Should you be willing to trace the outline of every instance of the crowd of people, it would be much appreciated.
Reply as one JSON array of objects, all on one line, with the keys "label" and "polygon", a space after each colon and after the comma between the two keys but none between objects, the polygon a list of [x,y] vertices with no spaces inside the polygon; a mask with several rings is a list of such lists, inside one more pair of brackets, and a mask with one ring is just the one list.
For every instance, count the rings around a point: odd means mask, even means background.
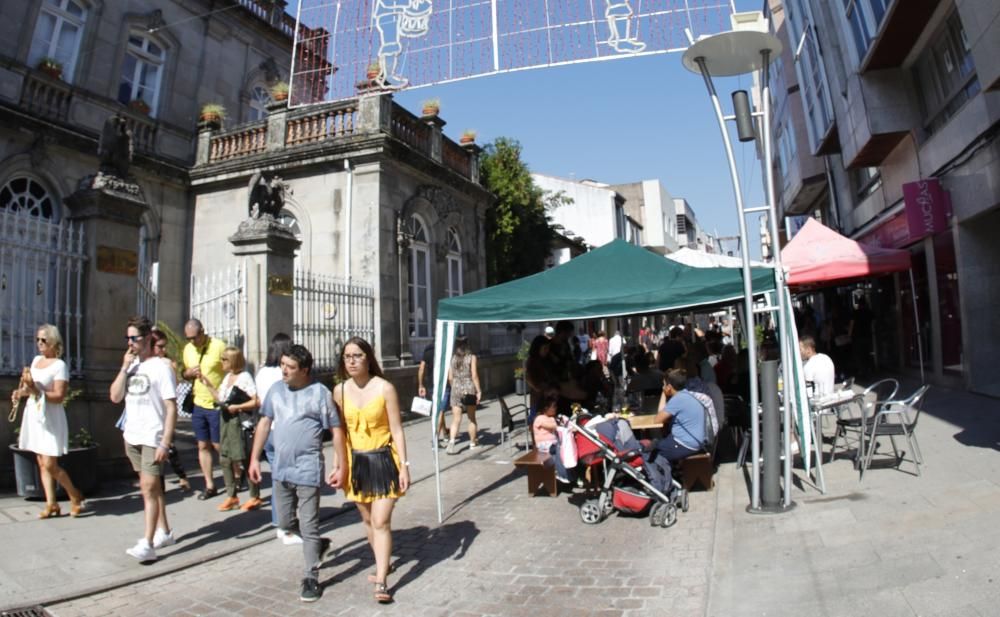
[{"label": "crowd of people", "polygon": [[[305,564],[299,596],[305,602],[317,601],[322,595],[317,573],[331,542],[319,534],[319,501],[322,484],[344,491],[345,497],[356,504],[377,566],[368,581],[374,585],[373,599],[381,604],[393,601],[387,582],[392,548],[391,521],[394,505],[411,484],[398,395],[383,374],[371,345],[360,337],[348,340],[341,351],[337,372],[338,383],[332,391],[314,377],[312,353],[282,333],[272,339],[265,364],[252,377],[241,350],[208,335],[197,319],[187,321],[180,365],[168,355],[169,338],[146,317],[134,316],[124,325],[126,351],[109,389],[109,400],[124,407],[116,426],[122,431],[122,450],[138,476],[143,505],[143,536],[124,552],[144,564],[157,560],[156,550],[178,543],[167,515],[164,479],[165,465],[169,462],[185,490],[191,487],[175,449],[175,431],[179,410],[188,398],[204,486],[197,499],[209,500],[218,494],[213,477],[214,457],[218,455],[226,493],[217,510],[255,510],[261,506],[262,459],[270,465],[272,522],[284,544],[301,544]],[[70,497],[70,514],[77,517],[85,508],[84,497],[57,462],[68,450],[68,430],[64,402],[69,391],[69,374],[62,356],[62,339],[55,325],[40,325],[35,339],[38,352],[10,397],[15,415],[24,400],[18,447],[36,453],[47,501],[39,519],[61,516],[55,485],[60,484]],[[476,376],[456,401],[478,400],[481,394]],[[331,471],[325,475],[324,437],[331,434]],[[243,479],[249,481],[249,499],[241,505],[236,494]],[[470,414],[470,435],[475,436],[474,411]],[[475,358],[461,365],[475,371]]]}]

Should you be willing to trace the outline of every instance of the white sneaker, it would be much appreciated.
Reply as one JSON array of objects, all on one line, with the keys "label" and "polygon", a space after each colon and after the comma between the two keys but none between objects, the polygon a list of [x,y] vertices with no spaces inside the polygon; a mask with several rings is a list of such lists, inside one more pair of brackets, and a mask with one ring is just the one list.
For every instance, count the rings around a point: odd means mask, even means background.
[{"label": "white sneaker", "polygon": [[478,449],[482,446],[477,442],[475,443],[471,443],[468,449],[471,451],[473,451]]},{"label": "white sneaker", "polygon": [[302,539],[299,535],[279,529],[277,532],[277,537],[282,540],[283,545],[299,545],[303,543]]},{"label": "white sneaker", "polygon": [[161,528],[157,528],[153,540],[153,548],[156,549],[167,547],[176,544],[176,540],[172,531],[167,532]]},{"label": "white sneaker", "polygon": [[157,558],[153,548],[145,538],[140,538],[132,548],[126,550],[127,554],[142,563],[155,561]]}]

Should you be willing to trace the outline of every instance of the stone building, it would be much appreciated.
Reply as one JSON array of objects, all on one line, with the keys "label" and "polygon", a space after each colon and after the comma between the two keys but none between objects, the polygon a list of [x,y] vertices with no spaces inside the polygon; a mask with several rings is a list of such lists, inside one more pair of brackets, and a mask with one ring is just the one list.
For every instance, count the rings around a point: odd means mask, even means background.
[{"label": "stone building", "polygon": [[[411,356],[430,340],[436,299],[483,286],[482,215],[492,198],[478,184],[477,148],[463,148],[441,136],[442,121],[417,119],[384,96],[289,111],[272,100],[271,87],[288,78],[294,27],[283,0],[235,0],[223,10],[212,0],[50,0],[0,3],[0,281],[0,391],[8,392],[34,353],[33,334],[38,323],[54,322],[64,333],[72,387],[82,393],[69,407],[70,431],[85,427],[96,436],[105,468],[121,463],[120,439],[113,424],[121,410],[107,402],[107,387],[121,361],[123,321],[131,314],[146,313],[177,329],[193,313],[210,323],[235,318],[233,330],[210,332],[245,347],[253,360],[260,360],[260,343],[277,327],[308,326],[294,334],[320,345],[328,364],[337,338],[323,333],[347,314],[354,328],[368,310],[367,329],[386,365],[399,367],[412,382]],[[291,224],[290,241],[252,245],[239,237],[240,222],[248,218],[248,183],[258,170],[268,182],[280,176],[290,189],[279,222]],[[99,143],[109,117],[118,113],[132,136],[133,157],[124,178],[99,174]],[[198,123],[205,103],[220,103],[228,112],[221,128]],[[221,304],[198,292],[213,284],[221,291],[237,291],[238,303]],[[295,86],[300,98],[322,94],[322,79]],[[10,456],[0,457],[0,486],[10,482]],[[12,441],[11,426],[0,425],[0,443]]]},{"label": "stone building", "polygon": [[930,382],[963,386],[985,393],[1000,394],[998,331],[994,301],[1000,280],[1000,251],[994,237],[1000,227],[1000,54],[1000,5],[990,0],[949,1],[858,0],[840,3],[811,0],[767,0],[764,7],[786,48],[773,70],[774,165],[779,204],[784,215],[817,215],[828,225],[859,241],[910,250],[916,282],[917,317],[912,308],[907,275],[887,276],[841,293],[867,296],[877,317],[877,358],[882,367],[915,371],[918,361],[918,329]]}]

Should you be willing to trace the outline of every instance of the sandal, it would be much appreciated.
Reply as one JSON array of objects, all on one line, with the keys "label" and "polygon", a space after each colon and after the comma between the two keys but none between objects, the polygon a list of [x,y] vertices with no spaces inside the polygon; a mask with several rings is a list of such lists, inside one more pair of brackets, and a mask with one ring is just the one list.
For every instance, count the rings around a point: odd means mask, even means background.
[{"label": "sandal", "polygon": [[218,490],[214,488],[210,489],[207,489],[200,493],[197,497],[198,500],[206,500],[214,497],[218,494]]},{"label": "sandal", "polygon": [[[369,574],[367,577],[367,581],[370,583],[376,583],[377,581],[376,574]],[[393,574],[396,570],[396,564],[390,564],[388,574]]]},{"label": "sandal", "polygon": [[53,518],[61,516],[61,510],[59,504],[47,504],[45,508],[38,514],[38,518],[41,519]]},{"label": "sandal", "polygon": [[374,590],[374,599],[381,604],[393,603],[393,597],[388,591],[386,583],[382,582],[380,583],[376,582]]}]

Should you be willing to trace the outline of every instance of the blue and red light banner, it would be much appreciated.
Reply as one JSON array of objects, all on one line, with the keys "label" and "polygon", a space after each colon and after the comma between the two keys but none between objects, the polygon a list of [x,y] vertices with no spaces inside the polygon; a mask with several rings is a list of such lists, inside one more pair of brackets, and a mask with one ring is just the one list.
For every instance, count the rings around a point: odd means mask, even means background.
[{"label": "blue and red light banner", "polygon": [[679,51],[688,48],[687,30],[695,37],[730,30],[731,0],[300,0],[297,15],[291,98],[291,105],[346,99],[364,95],[531,68]]}]

